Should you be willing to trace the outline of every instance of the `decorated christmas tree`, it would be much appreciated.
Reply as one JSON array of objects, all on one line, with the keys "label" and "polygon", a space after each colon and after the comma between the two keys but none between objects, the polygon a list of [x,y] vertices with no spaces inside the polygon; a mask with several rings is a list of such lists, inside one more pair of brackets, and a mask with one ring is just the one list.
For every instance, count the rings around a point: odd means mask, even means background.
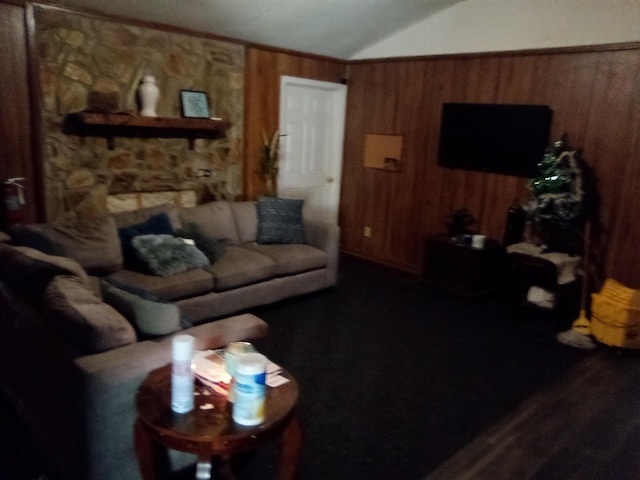
[{"label": "decorated christmas tree", "polygon": [[525,209],[533,221],[536,231],[548,248],[552,250],[572,252],[575,248],[580,236],[585,216],[585,192],[583,186],[583,179],[584,173],[575,151],[569,148],[563,138],[547,148],[543,158],[538,164],[536,174],[528,181],[528,187],[532,195],[532,199]]}]

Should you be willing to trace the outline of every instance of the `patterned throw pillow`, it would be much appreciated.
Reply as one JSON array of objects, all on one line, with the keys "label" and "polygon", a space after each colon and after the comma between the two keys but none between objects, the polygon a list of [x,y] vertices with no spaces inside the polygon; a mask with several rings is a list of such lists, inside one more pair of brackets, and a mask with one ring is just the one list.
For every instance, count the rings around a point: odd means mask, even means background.
[{"label": "patterned throw pillow", "polygon": [[257,205],[258,223],[257,244],[299,244],[306,243],[302,213],[304,200],[285,199],[270,197],[259,197]]}]

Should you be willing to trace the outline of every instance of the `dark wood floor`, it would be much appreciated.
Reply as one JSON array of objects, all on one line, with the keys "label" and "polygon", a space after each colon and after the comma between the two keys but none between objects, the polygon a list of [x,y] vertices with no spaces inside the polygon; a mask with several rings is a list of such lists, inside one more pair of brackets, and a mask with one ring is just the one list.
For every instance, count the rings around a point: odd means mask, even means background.
[{"label": "dark wood floor", "polygon": [[617,480],[640,479],[640,356],[630,352],[618,352],[604,348],[584,359],[557,382],[533,396],[511,414],[470,443],[429,475],[425,480]]}]

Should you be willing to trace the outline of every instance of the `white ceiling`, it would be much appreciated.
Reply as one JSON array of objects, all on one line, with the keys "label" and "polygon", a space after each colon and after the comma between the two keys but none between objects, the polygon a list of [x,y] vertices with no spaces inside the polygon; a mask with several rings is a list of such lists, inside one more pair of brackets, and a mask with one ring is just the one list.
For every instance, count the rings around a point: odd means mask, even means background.
[{"label": "white ceiling", "polygon": [[177,26],[255,43],[338,58],[347,59],[369,46],[387,37],[419,22],[463,0],[56,0],[55,4]]}]

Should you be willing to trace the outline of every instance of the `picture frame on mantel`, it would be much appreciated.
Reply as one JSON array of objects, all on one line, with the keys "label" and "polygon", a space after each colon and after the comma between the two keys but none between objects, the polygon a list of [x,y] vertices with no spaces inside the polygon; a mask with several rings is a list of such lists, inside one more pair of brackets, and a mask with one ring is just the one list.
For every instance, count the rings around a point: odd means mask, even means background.
[{"label": "picture frame on mantel", "polygon": [[207,94],[203,91],[189,90],[180,90],[180,97],[182,116],[186,118],[210,118]]}]

